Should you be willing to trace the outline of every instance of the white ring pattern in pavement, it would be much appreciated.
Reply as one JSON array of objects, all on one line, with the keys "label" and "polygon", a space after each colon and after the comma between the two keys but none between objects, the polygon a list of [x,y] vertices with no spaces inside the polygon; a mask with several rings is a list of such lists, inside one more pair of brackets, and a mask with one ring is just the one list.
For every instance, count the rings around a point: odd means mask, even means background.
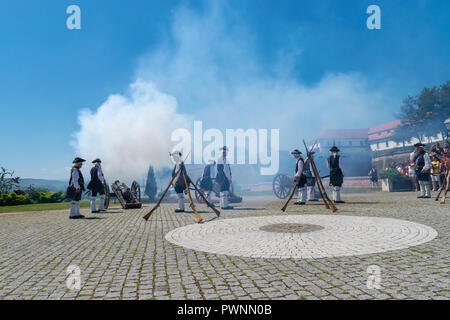
[{"label": "white ring pattern in pavement", "polygon": [[[193,224],[175,229],[166,234],[165,239],[174,244],[198,251],[234,256],[261,258],[316,258],[346,256],[370,254],[401,249],[431,241],[439,234],[433,228],[421,224],[403,220],[388,218],[352,216],[310,215],[291,215],[289,216],[263,216],[227,219],[221,219],[201,224]],[[281,224],[290,223],[316,225],[323,227],[323,229],[310,232],[294,233],[263,231],[261,227],[272,224]]]}]

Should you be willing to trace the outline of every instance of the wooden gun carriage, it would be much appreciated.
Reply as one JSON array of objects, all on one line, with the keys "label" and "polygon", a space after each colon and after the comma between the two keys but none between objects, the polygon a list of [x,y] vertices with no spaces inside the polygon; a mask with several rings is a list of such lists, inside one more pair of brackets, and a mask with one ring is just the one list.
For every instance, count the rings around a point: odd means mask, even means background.
[{"label": "wooden gun carriage", "polygon": [[130,189],[125,183],[121,183],[118,179],[113,184],[109,185],[105,180],[105,193],[106,197],[105,202],[105,208],[108,208],[110,201],[111,197],[115,197],[120,203],[123,209],[133,209],[142,207],[141,196],[141,191],[139,183],[137,181],[133,181]]},{"label": "wooden gun carriage", "polygon": [[[236,195],[234,192],[233,184],[230,185],[229,196],[229,202],[232,203],[238,203],[242,202],[242,197]],[[211,190],[213,196],[214,194],[216,197],[220,197],[220,186],[213,177],[212,182],[212,186],[213,184],[212,191]],[[201,184],[201,178],[197,179],[196,184],[197,188],[204,194],[206,192],[202,189]],[[204,201],[197,191],[195,191],[195,195],[196,199],[199,203],[203,203]]]}]

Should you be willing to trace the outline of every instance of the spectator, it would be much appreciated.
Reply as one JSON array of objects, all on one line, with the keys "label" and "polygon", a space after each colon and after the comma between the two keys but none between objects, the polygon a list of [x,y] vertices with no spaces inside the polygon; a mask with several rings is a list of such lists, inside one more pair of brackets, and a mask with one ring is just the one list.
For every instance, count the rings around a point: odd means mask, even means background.
[{"label": "spectator", "polygon": [[444,145],[444,149],[443,152],[448,158],[448,154],[450,153],[450,142],[448,141],[446,141]]},{"label": "spectator", "polygon": [[441,186],[440,176],[441,174],[441,163],[438,158],[437,156],[432,156],[431,159],[431,175],[432,185],[433,191],[437,191]]},{"label": "spectator", "polygon": [[408,164],[409,163],[405,162],[402,165],[402,174],[404,177],[408,175]]},{"label": "spectator", "polygon": [[378,188],[378,172],[375,166],[369,171],[368,175],[370,179],[371,183],[371,187],[374,188]]},{"label": "spectator", "polygon": [[430,151],[431,156],[432,155],[435,155],[439,160],[440,162],[444,153],[444,151],[440,145],[441,144],[437,143],[433,145]]},{"label": "spectator", "polygon": [[415,169],[414,162],[411,162],[408,167],[408,175],[414,187],[416,192],[418,191],[418,185],[417,183]]}]

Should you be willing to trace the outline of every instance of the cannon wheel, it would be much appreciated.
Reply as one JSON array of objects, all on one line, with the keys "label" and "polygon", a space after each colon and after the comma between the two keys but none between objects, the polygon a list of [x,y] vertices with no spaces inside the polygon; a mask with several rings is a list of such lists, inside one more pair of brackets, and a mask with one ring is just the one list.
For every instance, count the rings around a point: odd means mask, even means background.
[{"label": "cannon wheel", "polygon": [[126,209],[125,204],[126,206],[126,201],[124,199],[121,192],[115,183],[114,182],[111,186],[112,189],[116,197],[119,201],[123,209]]},{"label": "cannon wheel", "polygon": [[[195,192],[195,196],[196,200],[200,203],[204,203],[204,201],[200,195],[197,191],[196,189]],[[201,178],[198,178],[196,182],[196,185],[199,190],[203,191],[200,186]]]},{"label": "cannon wheel", "polygon": [[137,181],[133,181],[131,187],[131,192],[134,197],[135,198],[137,202],[141,202],[141,189],[139,183]]},{"label": "cannon wheel", "polygon": [[108,209],[110,202],[110,189],[109,184],[105,181],[104,185],[105,189],[105,201],[104,206],[105,210]]},{"label": "cannon wheel", "polygon": [[276,196],[280,199],[284,199],[287,198],[291,191],[293,186],[293,180],[288,175],[284,174],[277,174],[274,179],[273,182],[273,191]]}]

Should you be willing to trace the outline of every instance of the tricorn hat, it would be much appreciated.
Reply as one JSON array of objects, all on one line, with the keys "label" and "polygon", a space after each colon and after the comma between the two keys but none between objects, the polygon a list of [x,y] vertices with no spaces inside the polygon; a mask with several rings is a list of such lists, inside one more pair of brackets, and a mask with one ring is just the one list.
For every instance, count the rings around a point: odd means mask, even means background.
[{"label": "tricorn hat", "polygon": [[172,156],[177,155],[181,157],[182,156],[182,152],[177,150],[176,150],[171,153],[169,154]]},{"label": "tricorn hat", "polygon": [[414,147],[425,147],[425,145],[423,143],[419,142],[415,144],[414,143]]},{"label": "tricorn hat", "polygon": [[334,146],[328,151],[333,152],[340,152],[340,150],[335,146]]},{"label": "tricorn hat", "polygon": [[96,159],[91,162],[93,163],[101,163],[102,161],[98,158],[96,158]]},{"label": "tricorn hat", "polygon": [[85,162],[86,160],[79,157],[76,157],[73,161],[74,164],[77,163]]},{"label": "tricorn hat", "polygon": [[299,155],[303,153],[299,150],[297,149],[295,149],[290,153],[293,155]]}]

